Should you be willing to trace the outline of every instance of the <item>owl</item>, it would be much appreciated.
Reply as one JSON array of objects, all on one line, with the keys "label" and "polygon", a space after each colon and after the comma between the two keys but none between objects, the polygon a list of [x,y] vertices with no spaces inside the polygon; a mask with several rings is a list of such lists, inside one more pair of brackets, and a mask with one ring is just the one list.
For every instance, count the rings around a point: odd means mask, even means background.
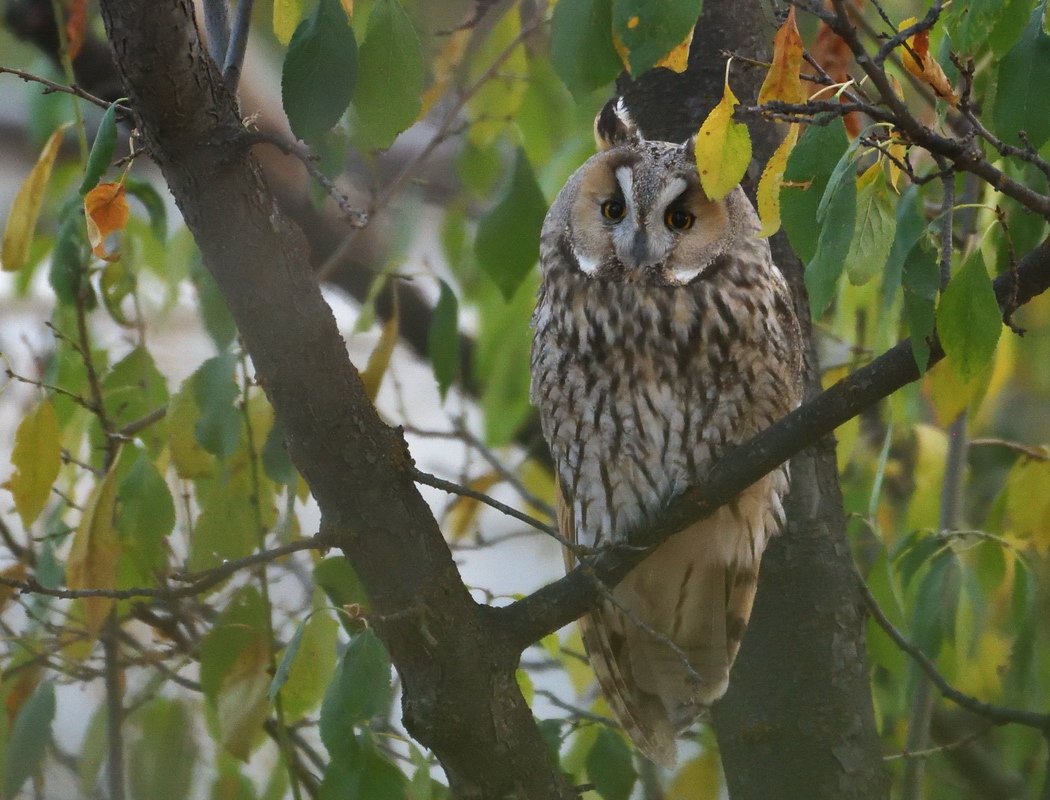
[{"label": "owl", "polygon": [[[555,465],[560,530],[571,541],[591,548],[625,543],[628,532],[655,519],[673,498],[698,482],[726,448],[748,439],[799,405],[802,393],[800,335],[787,284],[773,261],[754,209],[739,186],[717,202],[704,194],[692,145],[644,140],[620,101],[605,108],[595,124],[600,150],[571,176],[546,215],[540,242],[542,281],[533,320],[531,391]],[[658,764],[674,764],[677,736],[727,690],[729,673],[751,613],[761,557],[769,539],[784,527],[788,466],[783,464],[709,517],[674,534],[612,590],[611,597],[580,621],[586,650],[609,705],[640,751]]]}]

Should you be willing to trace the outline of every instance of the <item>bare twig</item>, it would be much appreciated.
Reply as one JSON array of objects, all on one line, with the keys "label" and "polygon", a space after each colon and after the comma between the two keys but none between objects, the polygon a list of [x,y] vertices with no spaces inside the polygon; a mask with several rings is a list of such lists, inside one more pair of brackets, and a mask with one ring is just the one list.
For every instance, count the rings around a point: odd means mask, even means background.
[{"label": "bare twig", "polygon": [[[34,82],[45,86],[48,92],[58,92],[70,94],[86,100],[103,109],[109,109],[110,103],[74,85],[64,85],[25,71],[4,66],[0,66],[0,74],[9,74],[18,77],[27,82]],[[122,105],[117,107],[122,113],[130,114],[130,109]]]}]

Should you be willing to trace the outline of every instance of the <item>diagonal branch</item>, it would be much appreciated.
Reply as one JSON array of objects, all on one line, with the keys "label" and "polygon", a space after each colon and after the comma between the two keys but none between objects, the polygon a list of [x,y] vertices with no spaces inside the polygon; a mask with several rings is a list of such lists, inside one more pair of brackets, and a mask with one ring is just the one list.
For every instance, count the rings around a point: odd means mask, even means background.
[{"label": "diagonal branch", "polygon": [[[726,452],[712,469],[704,483],[685,492],[673,502],[653,525],[636,531],[631,538],[632,545],[654,546],[674,533],[707,516],[790,457],[816,442],[867,408],[920,377],[909,340],[904,340],[875,360],[829,388],[747,442]],[[600,595],[586,571],[592,570],[605,585],[615,586],[647,553],[625,548],[604,553],[529,596],[498,610],[507,631],[522,648],[578,618],[597,602]],[[1023,258],[1017,269],[1001,274],[993,283],[1001,308],[1005,315],[1050,288],[1050,239]],[[942,359],[944,353],[935,337],[931,344],[930,367]]]}]

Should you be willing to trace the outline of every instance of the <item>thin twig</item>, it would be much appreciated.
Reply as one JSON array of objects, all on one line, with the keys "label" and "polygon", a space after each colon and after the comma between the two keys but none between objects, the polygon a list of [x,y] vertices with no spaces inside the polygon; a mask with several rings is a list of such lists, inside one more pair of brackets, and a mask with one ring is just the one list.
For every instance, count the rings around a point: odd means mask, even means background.
[{"label": "thin twig", "polygon": [[[38,83],[46,87],[48,91],[67,93],[86,100],[103,109],[108,109],[112,104],[74,85],[64,85],[25,71],[4,66],[0,66],[0,74],[10,74],[20,78],[25,81]],[[130,115],[130,108],[122,105],[117,108],[123,113]]]}]

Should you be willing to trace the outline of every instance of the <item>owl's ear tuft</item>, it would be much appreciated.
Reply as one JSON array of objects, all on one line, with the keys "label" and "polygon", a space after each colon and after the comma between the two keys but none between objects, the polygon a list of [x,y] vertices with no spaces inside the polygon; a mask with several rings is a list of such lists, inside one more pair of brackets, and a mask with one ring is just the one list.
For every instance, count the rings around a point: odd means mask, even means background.
[{"label": "owl's ear tuft", "polygon": [[623,144],[640,141],[644,138],[628,110],[623,97],[616,97],[607,102],[595,119],[594,126],[594,135],[598,151],[604,151]]}]

